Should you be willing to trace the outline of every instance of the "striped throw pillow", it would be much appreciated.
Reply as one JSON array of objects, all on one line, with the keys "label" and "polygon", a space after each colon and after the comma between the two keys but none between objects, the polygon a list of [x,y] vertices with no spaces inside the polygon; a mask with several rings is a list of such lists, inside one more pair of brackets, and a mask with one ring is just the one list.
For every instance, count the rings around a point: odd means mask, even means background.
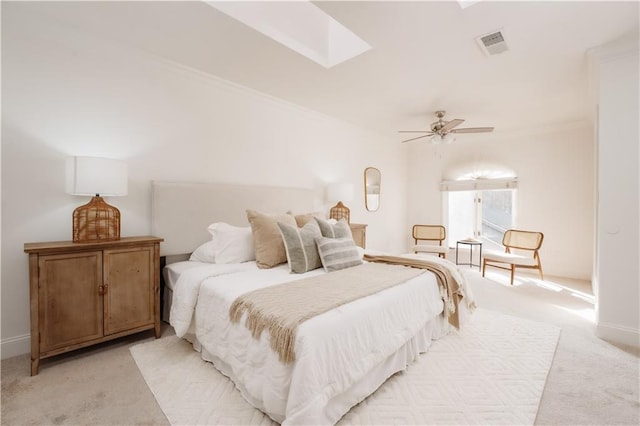
[{"label": "striped throw pillow", "polygon": [[328,272],[336,271],[342,269],[355,266],[362,264],[362,256],[356,245],[351,237],[347,238],[333,238],[319,237],[315,239],[323,268]]},{"label": "striped throw pillow", "polygon": [[314,217],[320,228],[323,237],[332,238],[348,238],[353,239],[350,227],[347,221],[343,219],[334,224],[333,224],[326,220]]},{"label": "striped throw pillow", "polygon": [[301,228],[283,223],[277,223],[284,243],[289,270],[293,273],[304,273],[318,268],[322,266],[315,241],[315,238],[322,236],[318,224],[314,221],[309,221]]}]

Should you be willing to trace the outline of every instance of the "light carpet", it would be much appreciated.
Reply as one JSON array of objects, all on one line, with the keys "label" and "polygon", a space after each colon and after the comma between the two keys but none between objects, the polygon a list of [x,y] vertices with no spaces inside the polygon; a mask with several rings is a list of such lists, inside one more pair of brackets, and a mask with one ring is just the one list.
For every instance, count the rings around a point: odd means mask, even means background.
[{"label": "light carpet", "polygon": [[[533,424],[561,330],[551,325],[518,318],[486,310],[478,309],[466,327],[435,342],[430,349],[404,371],[392,376],[374,393],[355,407],[342,418],[339,424]],[[171,425],[219,424],[258,425],[275,424],[271,419],[247,403],[231,381],[202,359],[189,343],[174,336],[131,347],[131,352],[145,380]]]}]

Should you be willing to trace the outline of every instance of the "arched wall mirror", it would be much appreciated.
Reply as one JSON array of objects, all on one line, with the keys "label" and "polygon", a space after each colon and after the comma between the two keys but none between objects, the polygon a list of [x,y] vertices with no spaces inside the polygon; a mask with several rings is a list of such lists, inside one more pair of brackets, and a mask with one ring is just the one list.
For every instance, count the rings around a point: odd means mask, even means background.
[{"label": "arched wall mirror", "polygon": [[378,210],[380,202],[381,173],[377,168],[371,167],[366,167],[364,174],[365,203],[366,210],[368,211],[374,212]]}]

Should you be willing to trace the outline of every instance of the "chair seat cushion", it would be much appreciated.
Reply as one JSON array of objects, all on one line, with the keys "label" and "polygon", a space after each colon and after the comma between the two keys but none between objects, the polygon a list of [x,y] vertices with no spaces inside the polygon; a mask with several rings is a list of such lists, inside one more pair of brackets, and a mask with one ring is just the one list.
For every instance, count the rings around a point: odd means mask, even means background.
[{"label": "chair seat cushion", "polygon": [[416,252],[435,253],[448,253],[449,248],[445,246],[433,245],[424,244],[422,245],[415,245],[413,249],[415,253]]},{"label": "chair seat cushion", "polygon": [[536,266],[537,264],[536,260],[532,257],[529,257],[510,253],[491,251],[487,251],[482,255],[486,261],[491,261],[512,264],[526,266]]}]

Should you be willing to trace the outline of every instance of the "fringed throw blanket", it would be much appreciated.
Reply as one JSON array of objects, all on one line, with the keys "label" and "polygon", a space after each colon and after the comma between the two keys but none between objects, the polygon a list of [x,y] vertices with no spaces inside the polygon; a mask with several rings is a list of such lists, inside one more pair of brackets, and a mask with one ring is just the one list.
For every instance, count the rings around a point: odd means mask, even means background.
[{"label": "fringed throw blanket", "polygon": [[269,331],[271,348],[278,354],[281,362],[286,364],[295,362],[294,344],[298,325],[307,320],[337,307],[355,300],[403,283],[423,273],[418,269],[387,265],[380,263],[366,263],[361,265],[325,274],[265,288],[246,293],[234,301],[228,313],[232,322],[239,322],[246,311],[246,327],[251,331],[254,338],[258,339],[265,328]]},{"label": "fringed throw blanket", "polygon": [[[421,269],[425,269],[433,272],[436,276],[443,299],[445,303],[444,315],[448,322],[456,328],[460,329],[459,310],[459,303],[464,294],[460,284],[452,275],[450,269],[440,261],[434,261],[424,258],[419,259],[415,258],[384,255],[369,255],[365,254],[364,260],[368,261],[393,265],[401,265]],[[469,308],[473,310],[476,304],[469,300]]]}]

